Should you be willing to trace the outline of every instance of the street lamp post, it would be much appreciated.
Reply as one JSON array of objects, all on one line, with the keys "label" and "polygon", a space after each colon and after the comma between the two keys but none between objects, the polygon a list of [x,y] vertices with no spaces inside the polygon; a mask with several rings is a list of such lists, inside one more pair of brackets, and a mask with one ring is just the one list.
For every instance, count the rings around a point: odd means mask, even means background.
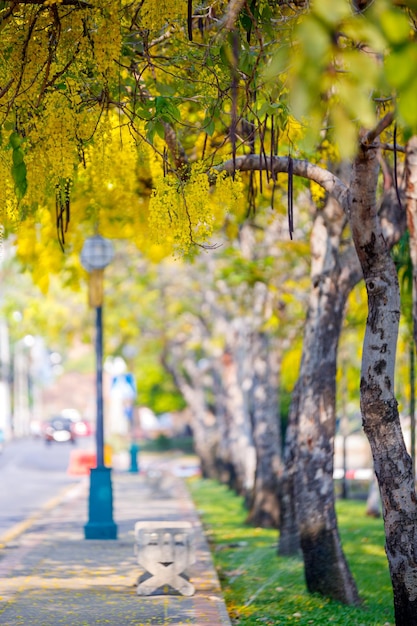
[{"label": "street lamp post", "polygon": [[104,463],[104,425],[103,402],[103,316],[102,312],[103,298],[103,270],[112,261],[114,253],[111,242],[97,234],[85,241],[81,254],[81,264],[90,273],[89,296],[90,306],[96,309],[96,339],[95,343],[96,357],[96,467],[90,470],[89,515],[88,523],[84,527],[85,539],[117,539],[117,526],[113,520],[113,501],[111,475],[111,468],[106,467]]}]

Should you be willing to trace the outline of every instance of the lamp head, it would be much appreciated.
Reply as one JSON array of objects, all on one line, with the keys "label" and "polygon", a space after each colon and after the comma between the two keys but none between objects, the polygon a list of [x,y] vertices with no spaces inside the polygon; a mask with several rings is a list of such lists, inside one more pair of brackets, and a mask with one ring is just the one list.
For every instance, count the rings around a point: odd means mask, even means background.
[{"label": "lamp head", "polygon": [[84,268],[89,272],[104,269],[112,260],[114,256],[114,250],[111,241],[99,235],[94,235],[94,236],[87,238],[83,246],[81,253],[81,262]]}]

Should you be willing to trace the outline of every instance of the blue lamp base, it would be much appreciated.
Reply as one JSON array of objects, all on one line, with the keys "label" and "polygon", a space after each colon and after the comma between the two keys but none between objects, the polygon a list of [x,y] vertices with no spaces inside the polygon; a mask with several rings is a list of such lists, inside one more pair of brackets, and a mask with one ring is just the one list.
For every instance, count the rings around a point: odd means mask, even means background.
[{"label": "blue lamp base", "polygon": [[137,458],[139,450],[139,446],[137,444],[133,443],[132,444],[130,448],[130,465],[129,472],[134,473],[138,473],[139,471],[138,460]]},{"label": "blue lamp base", "polygon": [[117,539],[117,526],[113,520],[113,505],[111,475],[111,469],[103,466],[90,469],[89,517],[88,523],[84,527],[85,539]]}]

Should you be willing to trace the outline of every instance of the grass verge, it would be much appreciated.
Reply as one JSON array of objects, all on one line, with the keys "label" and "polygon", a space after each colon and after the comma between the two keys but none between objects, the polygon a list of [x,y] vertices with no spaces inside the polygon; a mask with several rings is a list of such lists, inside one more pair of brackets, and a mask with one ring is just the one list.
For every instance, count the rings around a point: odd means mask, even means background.
[{"label": "grass verge", "polygon": [[226,487],[213,480],[189,479],[189,489],[198,510],[212,550],[213,558],[222,587],[227,608],[233,624],[244,626],[255,625],[279,625],[290,624],[305,625],[390,626],[394,623],[392,591],[384,548],[383,521],[365,516],[365,503],[357,501],[337,501],[337,511],[343,547],[363,601],[362,607],[349,607],[306,592],[302,558],[277,557],[278,531],[251,527],[245,523],[247,512],[244,507],[243,500]]}]

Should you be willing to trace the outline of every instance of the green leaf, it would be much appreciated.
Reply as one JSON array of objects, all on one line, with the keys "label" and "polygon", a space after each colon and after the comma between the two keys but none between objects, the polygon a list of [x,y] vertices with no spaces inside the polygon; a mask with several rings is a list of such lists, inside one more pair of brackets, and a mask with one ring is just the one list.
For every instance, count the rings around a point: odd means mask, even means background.
[{"label": "green leaf", "polygon": [[152,144],[156,130],[154,121],[149,121],[145,126],[147,140]]},{"label": "green leaf", "polygon": [[136,109],[136,113],[139,118],[146,120],[150,120],[153,118],[153,114],[150,110],[145,108],[146,107],[141,106]]},{"label": "green leaf", "polygon": [[415,69],[417,61],[417,51],[414,45],[408,45],[392,51],[385,59],[385,71],[387,79],[393,87],[398,88],[407,87],[407,84],[412,80],[415,75]]},{"label": "green leaf", "polygon": [[12,154],[13,164],[17,166],[24,162],[24,154],[22,149],[21,148],[17,148],[15,149],[14,149]]},{"label": "green leaf", "polygon": [[173,96],[176,92],[176,86],[173,84],[156,82],[156,88],[161,95],[164,96]]},{"label": "green leaf", "polygon": [[320,20],[329,25],[337,25],[350,14],[350,10],[349,3],[345,2],[336,2],[333,0],[315,0],[313,7],[313,11]]},{"label": "green leaf", "polygon": [[258,110],[258,117],[263,118],[266,114],[271,115],[278,115],[284,110],[284,105],[280,102],[272,102],[264,101]]},{"label": "green leaf", "polygon": [[203,128],[207,135],[212,136],[214,132],[215,128],[215,125],[213,117],[209,118],[206,118],[203,123]]},{"label": "green leaf", "polygon": [[165,138],[165,128],[161,121],[156,121],[154,127],[155,125],[155,130],[158,135],[163,139]]},{"label": "green leaf", "polygon": [[16,197],[20,200],[24,197],[27,191],[27,182],[26,177],[25,179],[20,182],[20,183],[15,185],[15,191]]},{"label": "green leaf", "polygon": [[247,50],[243,50],[240,56],[238,66],[240,70],[244,73],[249,76],[252,72],[256,62],[256,57],[251,51]]},{"label": "green leaf", "polygon": [[410,28],[409,19],[405,13],[398,10],[392,9],[383,12],[380,19],[381,27],[384,34],[389,42],[394,45],[398,45],[408,40],[410,36]]},{"label": "green leaf", "polygon": [[300,62],[304,61],[309,70],[313,65],[318,72],[320,67],[326,66],[332,53],[332,33],[324,23],[311,15],[306,18],[300,25],[297,32],[303,49]]},{"label": "green leaf", "polygon": [[414,80],[407,85],[407,88],[402,90],[401,95],[398,100],[398,109],[400,114],[405,122],[416,129],[417,125],[417,109],[416,105],[417,99],[417,80]]},{"label": "green leaf", "polygon": [[[13,161],[14,163],[11,169],[12,176],[15,183],[15,192],[16,196],[19,200],[23,198],[26,193],[27,189],[27,173],[26,166],[23,160],[23,152],[20,148],[16,148],[18,149],[13,150]],[[15,157],[18,162],[15,162]]]},{"label": "green leaf", "polygon": [[164,121],[168,123],[178,120],[180,117],[179,111],[173,102],[169,99],[165,98],[162,96],[157,96],[155,99],[156,116],[160,118]]},{"label": "green leaf", "polygon": [[251,30],[252,26],[252,20],[245,10],[244,12],[243,11],[240,15],[240,21],[241,25],[243,28],[247,33]]},{"label": "green leaf", "polygon": [[159,120],[154,120],[146,124],[146,135],[149,142],[152,143],[154,139],[155,133],[163,139],[165,138],[165,129],[163,123]]},{"label": "green leaf", "polygon": [[219,51],[220,58],[224,65],[228,66],[226,67],[231,67],[233,64],[233,55],[231,47],[228,43],[224,43],[221,47]]},{"label": "green leaf", "polygon": [[9,142],[10,146],[14,149],[19,147],[20,146],[22,142],[22,138],[16,131],[12,132],[9,138]]},{"label": "green leaf", "polygon": [[27,172],[25,163],[23,161],[18,164],[13,165],[11,169],[12,175],[16,185],[20,185],[26,178]]}]

